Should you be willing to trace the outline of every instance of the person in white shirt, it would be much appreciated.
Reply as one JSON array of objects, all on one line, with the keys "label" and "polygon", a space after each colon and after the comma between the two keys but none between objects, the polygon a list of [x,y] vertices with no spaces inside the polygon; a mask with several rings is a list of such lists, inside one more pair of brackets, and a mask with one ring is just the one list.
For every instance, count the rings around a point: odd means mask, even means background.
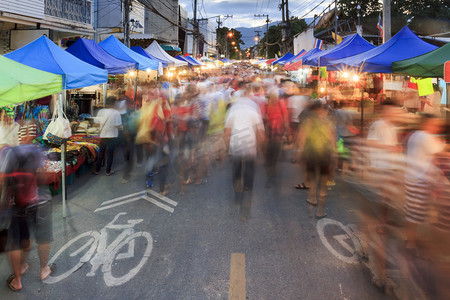
[{"label": "person in white shirt", "polygon": [[367,138],[367,143],[370,147],[370,162],[372,167],[387,170],[395,168],[392,165],[394,158],[393,153],[401,151],[401,149],[398,145],[397,129],[392,122],[392,119],[398,110],[395,107],[393,102],[386,100],[383,104],[382,113],[382,117],[370,126]]},{"label": "person in white shirt", "polygon": [[119,130],[122,126],[122,122],[120,113],[114,107],[117,99],[113,96],[109,96],[106,101],[106,108],[101,109],[98,113],[95,121],[100,127],[100,146],[94,173],[95,175],[99,174],[101,168],[102,162],[106,151],[106,174],[107,176],[111,175],[115,172],[111,170],[113,161],[115,147],[117,143],[119,132]]},{"label": "person in white shirt", "polygon": [[436,136],[442,129],[442,120],[429,114],[424,114],[422,117],[421,128],[410,136],[407,146],[405,180],[405,187],[406,201],[404,207],[405,218],[407,222],[407,248],[415,248],[417,240],[416,225],[427,221],[429,207],[432,201],[434,192],[435,181],[438,169],[433,163],[433,161],[438,153],[442,153],[447,150],[445,144],[438,140]]},{"label": "person in white shirt", "polygon": [[243,88],[242,95],[231,107],[226,118],[225,127],[225,143],[230,150],[233,157],[233,169],[232,174],[234,191],[237,199],[242,195],[243,189],[252,190],[253,185],[255,162],[258,146],[262,141],[264,137],[264,127],[259,108],[252,100],[248,98],[250,95],[250,85],[246,84]]}]

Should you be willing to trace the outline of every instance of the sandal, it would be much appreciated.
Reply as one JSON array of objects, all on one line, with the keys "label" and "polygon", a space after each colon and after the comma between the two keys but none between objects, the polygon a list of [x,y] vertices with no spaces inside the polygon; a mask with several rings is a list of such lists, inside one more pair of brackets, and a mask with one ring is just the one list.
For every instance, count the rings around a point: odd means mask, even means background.
[{"label": "sandal", "polygon": [[307,199],[306,202],[311,205],[313,206],[317,206],[317,202],[313,202],[309,199]]},{"label": "sandal", "polygon": [[16,278],[14,274],[12,274],[7,278],[6,282],[8,287],[11,291],[16,292],[20,291],[22,289],[18,289],[16,288],[12,285],[12,281]]},{"label": "sandal", "polygon": [[327,215],[325,212],[324,214],[320,216],[316,215],[315,214],[316,219],[318,219],[319,220],[324,218],[328,216]]},{"label": "sandal", "polygon": [[295,189],[308,189],[310,188],[303,183],[295,185]]},{"label": "sandal", "polygon": [[50,272],[46,277],[41,279],[41,281],[45,281],[46,280],[52,275],[56,272],[56,264],[53,263],[49,265],[50,271]]}]

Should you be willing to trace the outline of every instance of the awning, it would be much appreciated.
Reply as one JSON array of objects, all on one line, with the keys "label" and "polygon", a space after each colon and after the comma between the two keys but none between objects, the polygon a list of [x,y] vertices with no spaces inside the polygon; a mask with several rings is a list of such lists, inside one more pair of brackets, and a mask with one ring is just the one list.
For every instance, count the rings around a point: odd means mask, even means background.
[{"label": "awning", "polygon": [[118,59],[113,56],[109,54],[104,50],[93,40],[86,39],[80,38],[76,42],[66,49],[66,51],[83,61],[90,64],[103,69],[107,70],[109,74],[122,74],[126,73],[130,70],[134,69],[135,63]]},{"label": "awning", "polygon": [[301,68],[302,68],[303,64],[301,60],[297,61],[293,63],[291,63],[287,65],[285,65],[285,68],[284,66],[283,70],[288,71],[295,71]]},{"label": "awning", "polygon": [[172,51],[181,52],[181,49],[179,47],[171,45],[160,45],[163,50],[168,51]]},{"label": "awning", "polygon": [[100,84],[107,82],[108,76],[107,71],[96,67],[85,62],[77,58],[71,54],[65,51],[45,36],[43,36],[25,46],[5,55],[6,57],[34,68],[56,74],[63,75],[63,89],[73,89]]},{"label": "awning", "polygon": [[0,107],[36,99],[60,92],[63,86],[63,81],[62,76],[39,70],[25,65],[12,60],[0,55],[0,69],[5,71],[0,72]]},{"label": "awning", "polygon": [[276,65],[278,63],[288,60],[294,56],[292,53],[289,52],[287,53],[280,58],[275,60],[276,61],[271,62],[272,65]]},{"label": "awning", "polygon": [[130,48],[130,49],[137,53],[141,55],[149,58],[153,60],[155,60],[161,63],[163,67],[167,67],[168,65],[167,61],[162,60],[155,57],[151,55],[140,46],[134,46]]},{"label": "awning", "polygon": [[140,70],[159,70],[159,62],[143,56],[135,52],[127,47],[122,43],[115,37],[111,35],[111,36],[99,43],[99,46],[103,48],[107,52],[111,55],[119,59],[124,60],[129,62],[133,62],[136,64],[136,68]]},{"label": "awning", "polygon": [[391,73],[392,71],[391,64],[396,61],[407,59],[421,55],[436,49],[437,47],[423,41],[419,38],[405,25],[395,36],[385,43],[373,49],[360,54],[337,60],[334,60],[328,63],[328,67],[333,67],[334,69],[357,68],[361,72],[384,73]]},{"label": "awning", "polygon": [[395,62],[392,63],[392,72],[397,73],[404,74],[416,77],[443,77],[443,71],[445,62],[450,60],[450,43],[449,43],[437,49],[423,55],[409,59]]},{"label": "awning", "polygon": [[266,64],[271,65],[272,63],[273,62],[277,60],[277,58],[272,58],[274,59],[269,59],[265,61]]},{"label": "awning", "polygon": [[188,64],[189,63],[178,60],[171,56],[161,48],[161,46],[155,41],[154,41],[144,50],[147,52],[151,55],[159,59],[167,62],[169,66],[176,66],[174,67],[183,66],[187,66]]}]

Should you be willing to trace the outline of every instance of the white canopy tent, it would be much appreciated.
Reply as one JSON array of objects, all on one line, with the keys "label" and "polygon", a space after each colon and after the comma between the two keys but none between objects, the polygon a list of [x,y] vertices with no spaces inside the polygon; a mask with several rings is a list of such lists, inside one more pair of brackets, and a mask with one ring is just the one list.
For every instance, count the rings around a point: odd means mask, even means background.
[{"label": "white canopy tent", "polygon": [[187,66],[188,64],[187,62],[176,59],[163,50],[159,44],[155,41],[154,41],[144,50],[146,51],[151,55],[161,60],[169,62],[168,63],[168,65],[174,67]]}]

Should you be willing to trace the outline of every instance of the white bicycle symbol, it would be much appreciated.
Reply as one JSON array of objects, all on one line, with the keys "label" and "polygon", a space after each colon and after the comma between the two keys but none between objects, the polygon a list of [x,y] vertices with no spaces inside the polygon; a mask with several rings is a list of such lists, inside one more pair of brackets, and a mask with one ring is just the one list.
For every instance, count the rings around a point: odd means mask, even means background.
[{"label": "white bicycle symbol", "polygon": [[[103,278],[107,286],[118,286],[132,279],[139,271],[147,261],[151,253],[153,246],[153,239],[149,232],[134,232],[134,226],[144,219],[128,220],[128,224],[114,224],[121,215],[127,215],[123,212],[116,215],[112,221],[99,231],[88,231],[74,238],[64,245],[50,260],[49,264],[54,263],[58,258],[63,261],[57,267],[68,265],[70,266],[75,263],[69,270],[64,270],[62,274],[56,274],[48,278],[45,283],[51,284],[56,283],[66,278],[79,269],[88,261],[92,266],[90,272],[85,276],[93,276],[102,264]],[[116,268],[114,276],[112,270],[113,262],[122,260],[134,257],[136,240],[140,240],[141,236],[145,242],[146,247],[138,264],[126,274],[117,276],[116,272],[120,272],[120,268]],[[107,229],[123,230],[111,244],[107,245]],[[128,246],[126,253],[118,253],[124,246]],[[128,267],[131,263],[127,261],[124,267]],[[62,255],[66,250],[70,254]]]}]

